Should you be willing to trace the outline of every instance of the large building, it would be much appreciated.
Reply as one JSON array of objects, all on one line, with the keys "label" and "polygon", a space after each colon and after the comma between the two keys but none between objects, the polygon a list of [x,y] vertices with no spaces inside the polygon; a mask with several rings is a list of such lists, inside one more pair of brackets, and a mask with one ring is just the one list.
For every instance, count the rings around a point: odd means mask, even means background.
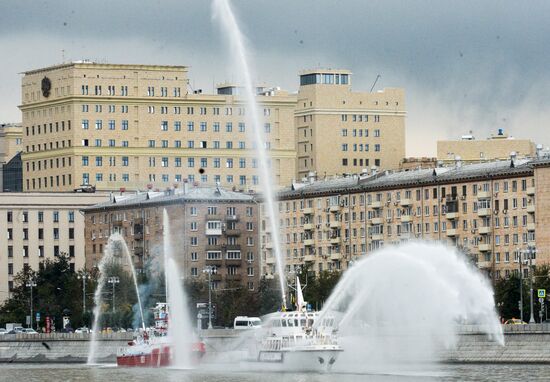
[{"label": "large building", "polygon": [[48,193],[0,193],[0,230],[3,234],[0,240],[0,303],[9,297],[13,287],[15,275],[26,267],[38,270],[41,263],[47,259],[53,259],[63,252],[69,256],[71,269],[80,270],[85,266],[84,216],[79,213],[80,209],[108,200],[108,195],[102,194]]},{"label": "large building", "polygon": [[297,151],[298,155],[297,170],[299,179],[306,177],[309,172],[315,172],[319,176],[341,174],[358,174],[364,169],[370,169],[374,166],[385,169],[398,169],[401,160],[405,157],[405,102],[403,89],[390,88],[375,92],[354,92],[351,87],[351,73],[346,70],[312,70],[301,73],[297,104],[295,116]]},{"label": "large building", "polygon": [[[68,191],[80,188],[94,188],[100,190],[125,190],[165,189],[184,180],[244,190],[257,190],[259,186],[258,163],[253,143],[250,138],[247,108],[239,87],[233,84],[218,84],[216,94],[206,94],[190,88],[186,66],[121,65],[75,62],[25,72],[22,79],[23,165],[23,186],[25,191]],[[320,176],[348,173],[357,173],[375,166],[380,169],[396,169],[405,154],[405,114],[404,91],[400,89],[387,89],[375,92],[354,92],[351,88],[351,72],[344,70],[314,70],[301,73],[298,94],[290,94],[277,88],[257,88],[257,98],[262,116],[262,129],[266,141],[261,144],[269,150],[275,185],[284,185],[313,171]]]},{"label": "large building", "polygon": [[19,123],[5,123],[0,125],[0,163],[5,163],[10,161],[16,154],[22,150],[22,125]]},{"label": "large building", "polygon": [[[165,189],[184,180],[214,185],[218,182],[227,187],[249,190],[258,188],[257,159],[249,134],[246,105],[235,86],[221,85],[216,94],[204,94],[199,90],[191,90],[185,66],[122,65],[101,64],[89,62],[75,62],[25,72],[22,80],[23,168],[23,185],[25,191],[70,191],[74,189],[94,187],[98,190],[141,189]],[[275,182],[279,184],[288,184],[295,176],[296,153],[294,127],[294,115],[296,97],[277,89],[258,89],[258,97],[266,140],[263,144],[269,149]]]},{"label": "large building", "polygon": [[217,273],[212,276],[213,288],[230,287],[236,283],[250,290],[258,290],[260,273],[259,248],[258,205],[253,195],[241,192],[228,191],[218,187],[210,188],[193,186],[162,192],[149,192],[140,194],[114,195],[110,201],[85,209],[86,229],[86,263],[88,269],[96,267],[101,259],[110,234],[120,233],[125,239],[136,268],[141,270],[152,261],[163,261],[163,233],[166,228],[163,221],[163,210],[167,211],[169,222],[170,237],[176,260],[183,271],[186,279],[204,280],[205,276],[203,272],[208,265],[217,268]]},{"label": "large building", "polygon": [[463,135],[460,140],[446,140],[437,142],[437,159],[440,163],[451,164],[458,158],[465,163],[476,163],[488,161],[509,159],[511,155],[518,157],[529,157],[534,158],[537,154],[537,149],[535,143],[527,139],[517,139],[505,133],[503,129],[499,129],[497,134],[491,136],[485,140],[476,140],[473,134]]},{"label": "large building", "polygon": [[[455,167],[389,172],[317,181],[312,178],[306,183],[298,184],[279,193],[279,215],[281,222],[281,237],[285,249],[287,269],[308,264],[314,272],[335,269],[346,269],[352,261],[383,246],[413,239],[423,239],[441,241],[459,247],[473,258],[479,267],[484,269],[495,278],[507,276],[519,270],[518,251],[533,245],[536,249],[536,262],[550,263],[550,235],[548,231],[550,220],[550,160],[541,158],[531,160],[521,159],[462,165],[459,161]],[[264,229],[262,233],[262,274],[270,276],[275,272],[275,259],[272,253],[271,233]]]}]

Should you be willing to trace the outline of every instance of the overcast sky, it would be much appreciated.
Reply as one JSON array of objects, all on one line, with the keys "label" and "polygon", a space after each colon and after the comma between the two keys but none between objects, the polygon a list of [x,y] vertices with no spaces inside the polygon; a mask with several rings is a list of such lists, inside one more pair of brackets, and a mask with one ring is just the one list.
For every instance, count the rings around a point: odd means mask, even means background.
[{"label": "overcast sky", "polygon": [[[501,127],[518,138],[531,138],[540,143],[549,144],[548,133],[550,78],[550,50],[548,46],[550,1],[463,0],[459,1],[353,0],[233,0],[233,6],[249,43],[257,80],[293,91],[297,90],[299,69],[318,67],[348,68],[353,71],[353,89],[368,91],[377,75],[382,75],[376,87],[404,87],[407,99],[407,154],[412,155],[434,155],[436,139],[456,137],[472,129],[477,138],[484,138]],[[1,0],[0,5],[0,122],[20,121],[20,72],[70,60],[89,59],[103,62],[189,65],[192,87],[212,91],[213,84],[239,77],[229,71],[227,52],[220,30],[213,19],[210,0],[108,0],[80,1]]]}]

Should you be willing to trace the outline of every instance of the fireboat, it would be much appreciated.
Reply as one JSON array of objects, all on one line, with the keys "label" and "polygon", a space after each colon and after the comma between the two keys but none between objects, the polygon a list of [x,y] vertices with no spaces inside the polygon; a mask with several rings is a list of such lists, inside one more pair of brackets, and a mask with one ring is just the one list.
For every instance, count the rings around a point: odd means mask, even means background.
[{"label": "fireboat", "polygon": [[[117,366],[124,367],[167,367],[172,365],[173,355],[170,339],[167,335],[169,322],[169,308],[167,303],[157,303],[153,311],[155,325],[153,329],[149,329],[144,331],[133,340],[128,342],[128,346],[123,348],[119,348],[117,354]],[[201,341],[189,342],[191,349],[191,362],[195,364],[199,363],[205,352],[205,344]]]}]

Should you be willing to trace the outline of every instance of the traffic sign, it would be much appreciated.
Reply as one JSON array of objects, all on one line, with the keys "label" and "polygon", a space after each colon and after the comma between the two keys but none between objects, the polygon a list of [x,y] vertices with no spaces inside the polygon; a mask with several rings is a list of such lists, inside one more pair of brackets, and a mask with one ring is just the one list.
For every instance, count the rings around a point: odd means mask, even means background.
[{"label": "traffic sign", "polygon": [[539,298],[539,302],[540,304],[544,304],[544,298]]},{"label": "traffic sign", "polygon": [[544,289],[538,289],[538,297],[541,298],[545,298],[546,296],[546,290]]},{"label": "traffic sign", "polygon": [[39,322],[41,317],[40,312],[36,312],[36,321]]}]

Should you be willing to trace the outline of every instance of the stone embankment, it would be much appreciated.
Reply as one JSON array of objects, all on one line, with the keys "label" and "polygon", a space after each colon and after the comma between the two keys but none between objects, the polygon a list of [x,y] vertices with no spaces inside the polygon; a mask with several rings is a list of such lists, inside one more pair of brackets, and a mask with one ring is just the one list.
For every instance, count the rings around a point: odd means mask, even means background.
[{"label": "stone embankment", "polygon": [[[52,333],[50,334],[39,334],[29,335],[25,334],[9,335],[4,335],[0,336],[0,362],[35,363],[85,363],[88,356],[91,336],[87,334]],[[97,336],[98,342],[96,361],[103,363],[111,363],[116,362],[116,356],[118,348],[127,346],[128,341],[132,340],[132,333],[114,333],[110,334],[100,334]]]},{"label": "stone embankment", "polygon": [[[462,363],[550,363],[550,325],[531,324],[533,325],[503,325],[505,345],[501,345],[483,333],[482,328],[475,326],[461,326],[457,346],[453,349],[440,352],[442,362]],[[89,352],[90,334],[49,334],[27,335],[0,335],[0,362],[37,363],[85,363]],[[236,357],[254,343],[254,331],[246,333],[229,330],[205,330],[202,334],[206,347],[207,359],[211,357],[221,361],[232,362],[231,358]],[[118,348],[127,346],[128,341],[132,340],[132,333],[98,334],[97,361],[101,363],[115,363]]]}]

